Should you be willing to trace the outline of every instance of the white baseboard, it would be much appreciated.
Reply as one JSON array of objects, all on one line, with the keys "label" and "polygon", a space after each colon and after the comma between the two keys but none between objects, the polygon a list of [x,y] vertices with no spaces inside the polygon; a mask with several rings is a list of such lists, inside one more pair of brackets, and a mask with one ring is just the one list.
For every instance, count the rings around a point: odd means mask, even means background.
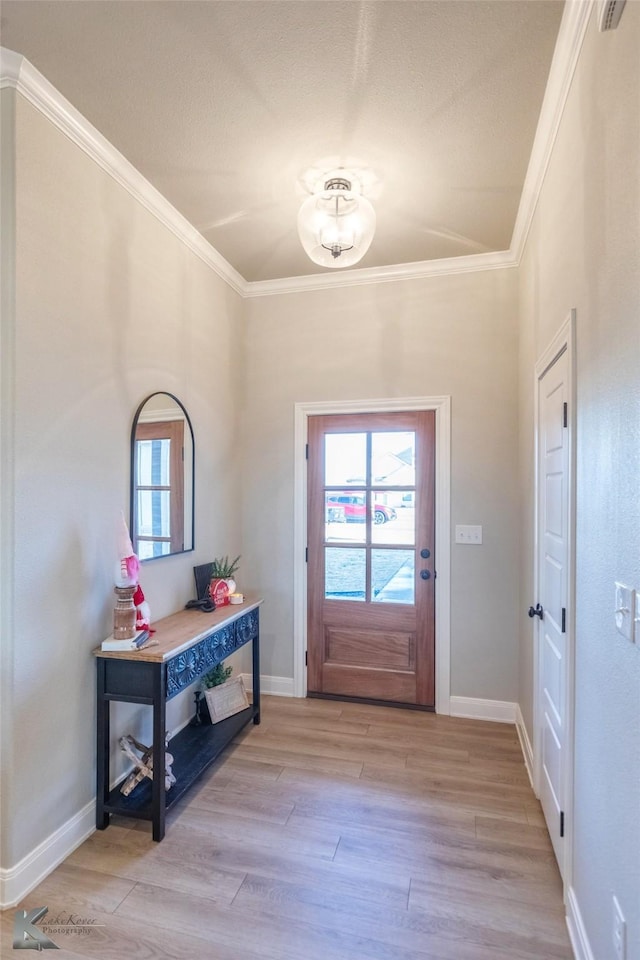
[{"label": "white baseboard", "polygon": [[516,727],[524,759],[525,764],[532,788],[536,793],[533,774],[533,752],[532,747],[519,704],[516,704]]},{"label": "white baseboard", "polygon": [[0,871],[0,909],[5,909],[16,905],[67,857],[95,831],[95,801],[91,802],[59,828],[14,867]]},{"label": "white baseboard", "polygon": [[483,720],[506,723],[516,723],[517,704],[512,702],[450,696],[450,715],[454,717]]},{"label": "white baseboard", "polygon": [[586,931],[575,892],[573,887],[569,887],[566,904],[567,908],[566,920],[570,939],[574,954],[576,960],[595,960]]},{"label": "white baseboard", "polygon": [[[277,696],[290,697],[294,697],[294,679],[288,677],[268,676],[262,675],[260,680],[261,694]],[[250,691],[252,684],[252,675],[247,672],[242,675],[246,688]]]}]

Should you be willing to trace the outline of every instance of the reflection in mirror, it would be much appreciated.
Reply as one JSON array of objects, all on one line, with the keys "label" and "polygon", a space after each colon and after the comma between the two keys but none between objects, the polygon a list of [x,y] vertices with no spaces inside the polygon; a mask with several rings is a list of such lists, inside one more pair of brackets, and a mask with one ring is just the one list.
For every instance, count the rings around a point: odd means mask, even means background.
[{"label": "reflection in mirror", "polygon": [[177,398],[168,393],[158,392],[146,398],[140,405],[134,417],[131,439],[131,534],[134,551],[142,561],[194,550],[194,446],[192,426],[186,410]]}]

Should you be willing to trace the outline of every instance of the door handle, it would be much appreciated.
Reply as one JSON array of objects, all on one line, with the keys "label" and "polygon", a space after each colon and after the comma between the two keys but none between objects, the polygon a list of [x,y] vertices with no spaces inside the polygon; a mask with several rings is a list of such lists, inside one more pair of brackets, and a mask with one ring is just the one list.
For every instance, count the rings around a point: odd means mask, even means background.
[{"label": "door handle", "polygon": [[528,611],[528,617],[532,618],[537,615],[542,621],[544,615],[542,606],[539,602],[535,608],[531,605]]},{"label": "door handle", "polygon": [[430,579],[431,575],[430,571],[426,570],[421,570],[420,572],[420,576],[423,580],[427,580]]}]

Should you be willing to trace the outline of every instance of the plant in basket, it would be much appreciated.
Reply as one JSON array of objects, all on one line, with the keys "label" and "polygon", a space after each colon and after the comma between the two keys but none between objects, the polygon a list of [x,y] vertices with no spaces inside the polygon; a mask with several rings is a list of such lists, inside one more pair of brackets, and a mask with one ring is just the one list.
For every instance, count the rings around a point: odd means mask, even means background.
[{"label": "plant in basket", "polygon": [[232,667],[226,667],[222,661],[202,677],[204,692],[212,724],[216,723],[247,708],[249,703],[241,676],[231,681],[228,680],[232,672]]}]

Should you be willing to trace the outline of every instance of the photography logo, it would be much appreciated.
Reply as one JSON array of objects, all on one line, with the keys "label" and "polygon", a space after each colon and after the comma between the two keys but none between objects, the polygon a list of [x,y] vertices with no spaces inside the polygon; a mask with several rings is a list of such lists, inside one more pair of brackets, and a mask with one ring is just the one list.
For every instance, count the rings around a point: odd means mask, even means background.
[{"label": "photography logo", "polygon": [[44,921],[41,927],[35,925],[47,915],[48,908],[44,906],[29,911],[17,910],[14,919],[13,949],[28,949],[39,950],[60,948],[47,934],[52,933],[70,935],[78,935],[87,930],[103,925],[91,919],[79,917],[73,914],[63,915],[58,914],[55,918],[48,921]]}]

